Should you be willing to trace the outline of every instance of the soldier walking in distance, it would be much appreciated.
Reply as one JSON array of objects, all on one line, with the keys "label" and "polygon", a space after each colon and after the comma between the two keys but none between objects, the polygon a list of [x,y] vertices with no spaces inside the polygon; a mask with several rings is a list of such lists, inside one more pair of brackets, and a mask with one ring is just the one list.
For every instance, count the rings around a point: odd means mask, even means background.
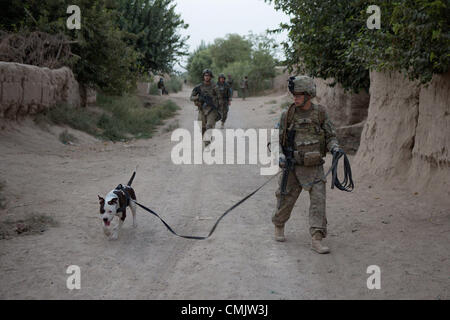
[{"label": "soldier walking in distance", "polygon": [[248,78],[246,75],[243,80],[242,80],[240,85],[241,91],[241,95],[243,100],[245,100],[248,95],[248,91],[249,87],[248,82]]},{"label": "soldier walking in distance", "polygon": [[227,78],[227,82],[230,87],[231,93],[231,97],[233,97],[233,84],[234,82],[231,75],[228,75]]},{"label": "soldier walking in distance", "polygon": [[217,87],[212,81],[213,75],[211,70],[205,69],[202,74],[203,78],[203,82],[194,87],[191,95],[190,100],[193,101],[198,108],[198,119],[202,124],[202,134],[204,137],[205,143],[205,147],[209,145],[211,141],[210,140],[211,138],[209,133],[207,138],[204,134],[208,131],[206,130],[215,128],[215,123],[221,119],[221,115],[218,109],[218,100]]},{"label": "soldier walking in distance", "polygon": [[218,95],[219,107],[219,113],[220,111],[222,117],[221,124],[221,128],[224,128],[224,125],[227,119],[227,116],[229,111],[229,107],[231,103],[232,97],[232,93],[231,88],[227,82],[225,81],[226,79],[224,74],[220,74],[218,79],[217,86]]},{"label": "soldier walking in distance", "polygon": [[276,192],[278,203],[272,218],[275,228],[275,240],[285,242],[284,227],[290,216],[299,194],[303,189],[308,191],[310,196],[309,221],[311,240],[311,249],[321,254],[329,253],[330,249],[322,244],[322,239],[326,237],[327,233],[326,204],[326,183],[323,166],[327,150],[332,153],[340,151],[334,127],[323,106],[312,103],[311,99],[316,96],[316,88],[312,78],[305,76],[290,77],[289,88],[294,97],[294,102],[288,109],[282,113],[279,124],[280,142],[280,166],[285,167],[287,152],[294,155],[294,168],[288,173],[286,186],[285,190],[282,190],[282,176],[280,177],[279,188]]}]

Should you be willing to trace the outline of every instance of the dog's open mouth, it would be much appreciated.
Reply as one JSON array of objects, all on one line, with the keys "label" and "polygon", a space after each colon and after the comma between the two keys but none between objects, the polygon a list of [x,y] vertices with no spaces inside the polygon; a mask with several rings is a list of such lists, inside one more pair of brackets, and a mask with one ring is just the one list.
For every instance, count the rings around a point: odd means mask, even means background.
[{"label": "dog's open mouth", "polygon": [[104,222],[105,226],[109,227],[111,222],[107,220],[104,220]]}]

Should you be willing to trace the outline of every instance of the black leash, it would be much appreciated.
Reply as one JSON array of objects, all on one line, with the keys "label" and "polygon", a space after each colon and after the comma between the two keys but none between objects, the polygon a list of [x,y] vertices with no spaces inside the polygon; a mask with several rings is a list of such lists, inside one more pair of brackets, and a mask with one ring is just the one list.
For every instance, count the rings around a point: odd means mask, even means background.
[{"label": "black leash", "polygon": [[[331,167],[332,175],[331,190],[336,186],[339,190],[349,192],[353,191],[354,187],[354,183],[352,179],[352,175],[350,163],[347,156],[344,151],[340,150],[333,154],[332,166]],[[342,183],[338,178],[337,174],[338,162],[344,156],[344,179]]]},{"label": "black leash", "polygon": [[190,236],[180,235],[173,230],[168,223],[165,222],[157,213],[150,209],[140,204],[134,200],[130,200],[136,203],[141,208],[157,217],[166,227],[170,232],[176,236],[183,238],[197,240],[205,240],[211,237],[219,223],[226,215],[244,202],[255,194],[278,175],[280,172],[269,179],[263,184],[251,193],[249,194],[238,202],[228,209],[220,216],[207,236]]},{"label": "black leash", "polygon": [[[335,186],[342,191],[351,192],[354,187],[351,170],[350,163],[344,151],[340,150],[334,153],[333,156],[332,164],[325,176],[324,175],[324,180],[331,172],[332,174],[331,188],[334,189]],[[164,221],[159,214],[134,200],[130,199],[132,201],[141,208],[157,217],[165,226],[170,232],[176,236],[187,239],[198,240],[205,240],[211,237],[221,220],[229,213],[250,198],[282,172],[281,170],[280,172],[273,176],[255,190],[236,203],[224,212],[217,220],[207,236],[191,236],[181,235],[175,232],[169,224]],[[342,183],[338,178],[337,174],[338,162],[344,156],[344,179]],[[303,187],[321,182],[323,180],[316,180],[310,183],[301,185]]]},{"label": "black leash", "polygon": [[[323,182],[327,178],[330,173],[332,174],[331,185],[331,189],[335,189],[333,188],[336,187],[341,191],[352,192],[354,188],[354,183],[352,179],[352,175],[350,163],[347,156],[344,151],[340,150],[333,153],[332,163],[329,169],[325,175],[324,174],[323,180],[315,178],[315,180],[311,182],[303,184],[300,182],[297,176],[293,170],[294,176],[298,184],[302,187],[308,187],[318,183]],[[337,173],[339,160],[344,156],[344,179],[342,183],[339,179]]]}]

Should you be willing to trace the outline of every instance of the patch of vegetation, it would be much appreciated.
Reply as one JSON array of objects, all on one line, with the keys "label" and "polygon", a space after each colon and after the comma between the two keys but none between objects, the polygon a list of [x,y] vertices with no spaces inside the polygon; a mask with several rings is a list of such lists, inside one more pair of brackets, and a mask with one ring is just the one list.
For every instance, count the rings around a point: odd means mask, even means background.
[{"label": "patch of vegetation", "polygon": [[169,93],[176,93],[182,90],[183,82],[181,78],[177,76],[171,76],[171,77],[168,82],[167,80],[166,86],[166,90],[167,89]]},{"label": "patch of vegetation", "polygon": [[71,144],[73,142],[77,142],[78,139],[76,137],[69,133],[67,129],[62,132],[61,132],[59,136],[59,140],[64,144]]},{"label": "patch of vegetation", "polygon": [[133,138],[139,139],[144,138],[150,138],[158,125],[162,124],[163,120],[173,116],[179,108],[175,103],[169,100],[160,105],[155,105],[148,108],[144,107],[142,103],[137,96],[123,95],[125,96],[111,96],[99,93],[97,99],[97,105],[104,112],[95,112],[87,108],[75,108],[64,105],[57,106],[45,112],[44,117],[51,123],[61,125],[67,125],[74,129],[82,131],[104,140],[117,141],[127,141]]},{"label": "patch of vegetation", "polygon": [[166,132],[171,132],[179,128],[179,124],[178,120],[176,121],[174,121],[167,126],[165,127],[163,131]]},{"label": "patch of vegetation", "polygon": [[12,220],[7,220],[1,223],[0,224],[0,239],[9,239],[15,236],[31,235],[36,234],[40,234],[46,231],[51,227],[57,227],[58,223],[50,216],[33,214],[28,218],[14,221]]},{"label": "patch of vegetation", "polygon": [[98,136],[100,132],[97,128],[96,121],[98,114],[94,113],[90,111],[86,108],[74,108],[65,104],[64,104],[53,107],[43,113],[42,112],[40,121],[46,120],[53,124],[60,125],[67,125],[72,128],[82,131],[95,136]]},{"label": "patch of vegetation", "polygon": [[150,85],[149,94],[152,95],[160,95],[160,91],[159,91],[157,83],[153,83]]},{"label": "patch of vegetation", "polygon": [[149,108],[144,108],[141,101],[135,96],[128,96],[118,97],[102,95],[100,94],[97,101],[99,106],[106,111],[111,112],[111,116],[104,114],[98,123],[99,127],[104,130],[103,134],[110,140],[115,141],[123,138],[116,139],[116,136],[124,136],[129,134],[136,138],[150,138],[158,125],[162,124],[163,120],[173,116],[179,108],[173,101],[168,100],[161,105],[156,105]]},{"label": "patch of vegetation", "polygon": [[277,104],[277,100],[272,100],[265,103],[266,104]]}]

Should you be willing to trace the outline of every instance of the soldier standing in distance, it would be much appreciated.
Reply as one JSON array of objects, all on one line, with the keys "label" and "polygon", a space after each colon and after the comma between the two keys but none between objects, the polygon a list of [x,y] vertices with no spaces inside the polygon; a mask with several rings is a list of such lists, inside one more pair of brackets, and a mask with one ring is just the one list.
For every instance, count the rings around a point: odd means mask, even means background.
[{"label": "soldier standing in distance", "polygon": [[231,91],[231,97],[233,97],[233,80],[231,75],[228,75],[227,78],[227,82],[230,87]]},{"label": "soldier standing in distance", "polygon": [[221,128],[223,129],[226,121],[229,110],[229,107],[231,103],[232,97],[232,91],[229,85],[225,80],[226,80],[224,74],[220,74],[218,80],[217,85],[218,93],[219,109],[219,113],[220,111],[222,117],[221,124]]},{"label": "soldier standing in distance", "polygon": [[[206,147],[210,144],[210,136],[206,137],[205,134],[208,131],[206,130],[215,128],[216,122],[220,120],[221,116],[218,109],[218,99],[217,88],[215,84],[211,81],[213,77],[212,71],[208,69],[205,69],[202,74],[203,78],[203,82],[194,87],[191,95],[190,100],[193,101],[198,108],[198,119],[202,124],[202,134],[204,137]],[[207,100],[210,100],[210,104],[207,103]]]},{"label": "soldier standing in distance", "polygon": [[241,91],[241,95],[244,101],[248,94],[248,87],[249,89],[248,82],[248,78],[246,75],[243,80],[242,80],[240,85]]},{"label": "soldier standing in distance", "polygon": [[[310,197],[309,220],[311,239],[311,249],[321,254],[330,252],[329,248],[322,245],[322,239],[326,237],[327,233],[326,204],[326,189],[323,165],[327,150],[333,153],[340,150],[336,136],[335,129],[323,106],[311,103],[311,99],[316,96],[316,88],[312,78],[305,76],[291,77],[289,88],[294,97],[294,102],[288,109],[282,113],[279,124],[280,142],[280,151],[287,147],[289,130],[296,130],[292,143],[294,150],[295,165],[293,170],[289,172],[285,193],[281,194],[281,175],[279,182],[280,187],[276,192],[278,204],[272,219],[275,226],[275,240],[285,242],[284,228],[285,224],[290,217],[291,212],[302,189],[308,190]],[[282,168],[285,164],[285,156],[281,151],[280,162]]]}]

